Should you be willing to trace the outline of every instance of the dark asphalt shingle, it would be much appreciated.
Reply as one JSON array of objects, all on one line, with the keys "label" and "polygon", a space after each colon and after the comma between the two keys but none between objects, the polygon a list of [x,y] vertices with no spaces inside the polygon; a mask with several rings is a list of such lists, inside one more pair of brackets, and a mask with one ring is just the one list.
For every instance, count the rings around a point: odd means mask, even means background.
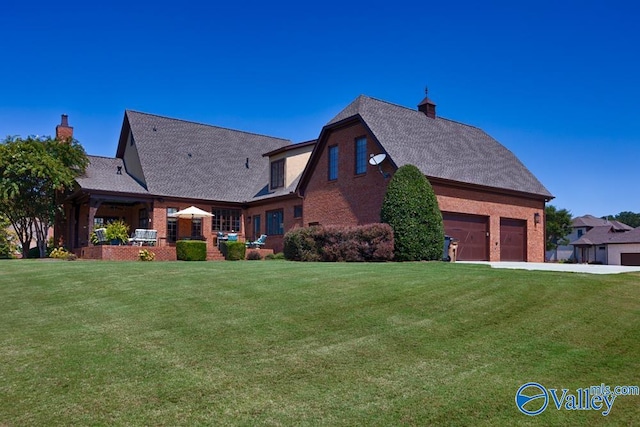
[{"label": "dark asphalt shingle", "polygon": [[398,167],[408,164],[416,165],[426,176],[465,183],[510,190],[551,198],[551,194],[540,182],[520,161],[513,153],[483,131],[478,128],[439,117],[433,119],[428,117],[422,112],[361,95],[329,122],[328,126],[359,115]]},{"label": "dark asphalt shingle", "polygon": [[[127,173],[124,167],[122,159],[116,158],[110,158],[95,156],[88,156],[90,163],[86,169],[85,174],[75,179],[82,189],[97,191],[105,191],[119,193],[148,194],[147,190]],[[118,167],[122,167],[122,174],[117,174]]]},{"label": "dark asphalt shingle", "polygon": [[257,187],[268,184],[269,172],[269,159],[261,156],[265,153],[292,143],[288,140],[272,137],[131,111],[126,113],[142,165],[148,190],[151,194],[173,197],[235,202],[242,202],[250,200],[255,196]]}]

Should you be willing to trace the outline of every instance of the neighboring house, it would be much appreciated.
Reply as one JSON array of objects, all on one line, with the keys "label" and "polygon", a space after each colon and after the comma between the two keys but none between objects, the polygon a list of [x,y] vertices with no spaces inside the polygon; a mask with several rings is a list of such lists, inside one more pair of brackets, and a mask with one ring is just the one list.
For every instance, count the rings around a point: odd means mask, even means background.
[{"label": "neighboring house", "polygon": [[617,265],[640,266],[640,228],[633,229],[625,224],[620,223],[616,221],[609,221],[608,225],[592,226],[576,240],[571,241],[571,245],[575,248],[575,261],[581,263],[593,263],[613,265]]},{"label": "neighboring house", "polygon": [[599,227],[603,227],[610,229],[614,232],[621,232],[633,230],[633,228],[625,224],[618,221],[599,218],[591,215],[586,215],[577,217],[572,220],[572,231],[569,235],[565,236],[565,240],[570,243],[566,245],[559,245],[557,250],[547,251],[547,259],[553,261],[589,262],[582,259],[588,259],[588,257],[581,257],[582,253],[577,252],[573,242],[579,239],[593,229]]},{"label": "neighboring house", "polygon": [[[511,152],[480,129],[435,116],[435,103],[427,98],[414,110],[361,95],[326,125],[317,140],[294,144],[287,140],[130,111],[126,111],[115,159],[91,156],[85,176],[78,178],[78,188],[65,203],[66,220],[58,229],[68,246],[79,248],[89,245],[90,230],[112,219],[123,218],[134,228],[158,229],[159,245],[171,245],[183,236],[202,235],[214,246],[216,232],[239,232],[241,239],[255,239],[261,234],[268,234],[267,247],[280,252],[284,233],[293,227],[305,225],[352,225],[378,222],[382,200],[390,178],[398,167],[412,163],[423,171],[433,186],[444,217],[445,233],[459,240],[458,260],[485,260],[544,261],[544,206],[553,196]],[[215,217],[198,220],[174,220],[169,214],[193,204],[212,213]],[[384,153],[386,157],[379,166],[370,164],[370,156]]]}]

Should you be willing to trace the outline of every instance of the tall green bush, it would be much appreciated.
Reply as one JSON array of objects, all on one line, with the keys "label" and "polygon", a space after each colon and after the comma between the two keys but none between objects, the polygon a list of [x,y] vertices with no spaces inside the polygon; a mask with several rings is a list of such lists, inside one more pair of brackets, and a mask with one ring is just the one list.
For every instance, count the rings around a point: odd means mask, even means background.
[{"label": "tall green bush", "polygon": [[244,260],[246,252],[246,247],[245,243],[236,241],[228,241],[223,243],[221,247],[223,255],[224,255],[226,260]]},{"label": "tall green bush", "polygon": [[176,257],[178,260],[191,261],[205,261],[207,253],[206,242],[202,241],[190,240],[181,240],[176,242]]},{"label": "tall green bush", "polygon": [[393,229],[395,246],[394,251],[395,259],[399,261],[434,260],[441,260],[443,255],[444,235],[444,230],[442,217],[433,188],[425,176],[415,165],[405,165],[398,169],[389,183],[384,199],[381,211],[381,221],[390,225]]}]

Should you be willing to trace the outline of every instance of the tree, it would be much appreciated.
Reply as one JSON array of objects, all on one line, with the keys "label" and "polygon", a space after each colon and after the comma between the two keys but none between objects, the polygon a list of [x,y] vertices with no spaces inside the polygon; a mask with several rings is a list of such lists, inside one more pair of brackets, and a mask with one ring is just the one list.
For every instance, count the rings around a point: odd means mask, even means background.
[{"label": "tree", "polygon": [[5,259],[12,258],[14,253],[15,246],[13,241],[13,237],[12,233],[9,229],[10,225],[10,221],[6,218],[0,213],[0,259]]},{"label": "tree", "polygon": [[640,227],[640,213],[636,213],[628,211],[623,211],[614,216],[612,215],[607,216],[606,219],[619,221],[634,228]]},{"label": "tree", "polygon": [[394,251],[395,259],[401,261],[424,260],[441,260],[443,255],[444,237],[444,230],[442,217],[433,188],[427,179],[417,167],[412,165],[405,165],[398,169],[389,183],[384,199],[381,211],[381,221],[390,225],[394,232],[395,247]]},{"label": "tree", "polygon": [[572,217],[570,212],[566,209],[557,209],[554,205],[549,205],[545,207],[546,225],[546,250],[556,250],[559,245],[565,245],[570,242],[565,237],[570,234],[572,230]]},{"label": "tree", "polygon": [[60,207],[57,202],[57,196],[74,185],[75,178],[84,172],[88,162],[84,149],[76,140],[70,139],[62,141],[46,137],[30,137],[24,139],[17,137],[8,137],[0,146],[0,201],[3,213],[9,220],[13,226],[22,246],[23,258],[27,256],[32,238],[35,236],[41,257],[46,256],[46,236]]}]

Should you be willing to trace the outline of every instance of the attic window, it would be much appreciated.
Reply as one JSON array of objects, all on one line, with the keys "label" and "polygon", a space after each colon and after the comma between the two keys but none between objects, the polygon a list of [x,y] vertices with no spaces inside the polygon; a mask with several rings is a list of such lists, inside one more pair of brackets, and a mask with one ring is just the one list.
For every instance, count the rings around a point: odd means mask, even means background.
[{"label": "attic window", "polygon": [[273,189],[284,187],[284,158],[276,161],[271,162],[270,188]]}]

